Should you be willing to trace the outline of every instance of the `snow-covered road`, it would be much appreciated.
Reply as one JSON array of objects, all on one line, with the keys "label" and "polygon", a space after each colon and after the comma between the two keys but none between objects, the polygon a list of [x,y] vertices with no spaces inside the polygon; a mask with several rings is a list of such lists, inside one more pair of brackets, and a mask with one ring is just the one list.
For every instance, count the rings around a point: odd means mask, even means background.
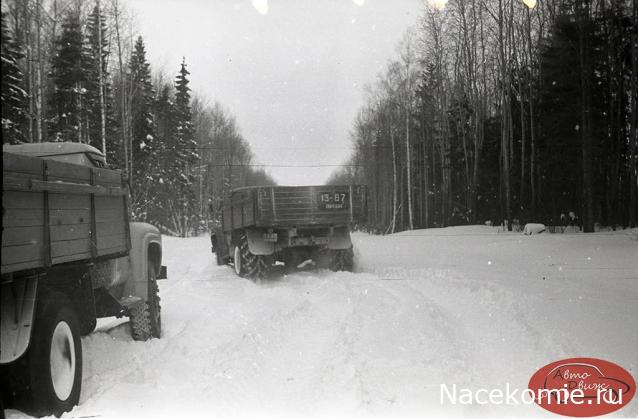
[{"label": "snow-covered road", "polygon": [[[215,266],[207,237],[187,239],[165,238],[165,259],[170,279],[161,282],[163,339],[146,342],[132,342],[127,324],[113,320],[103,321],[98,331],[83,339],[85,364],[81,403],[68,417],[278,417],[423,417],[435,413],[446,416],[550,416],[538,406],[454,406],[440,403],[440,384],[471,388],[526,388],[531,375],[541,366],[562,358],[582,356],[607,359],[624,367],[637,377],[638,361],[638,230],[613,233],[522,236],[482,226],[413,231],[389,236],[354,235],[357,273],[334,273],[327,271],[304,271],[256,284],[236,276],[230,267]],[[638,416],[637,400],[617,414],[623,416]],[[10,411],[9,417],[21,417],[20,412]]]}]

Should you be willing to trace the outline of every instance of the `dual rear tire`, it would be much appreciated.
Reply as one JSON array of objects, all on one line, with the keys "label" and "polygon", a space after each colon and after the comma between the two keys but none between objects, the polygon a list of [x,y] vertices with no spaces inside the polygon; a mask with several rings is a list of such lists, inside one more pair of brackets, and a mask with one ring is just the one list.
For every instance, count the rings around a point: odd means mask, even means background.
[{"label": "dual rear tire", "polygon": [[324,269],[329,269],[334,272],[341,271],[345,271],[352,272],[354,267],[354,253],[352,248],[342,249],[333,249],[323,248],[312,255],[317,267]]},{"label": "dual rear tire", "polygon": [[[267,275],[272,263],[272,256],[262,255],[256,255],[251,252],[248,243],[247,235],[242,234],[237,245],[234,249],[233,258],[235,272],[238,276],[248,278],[255,280],[263,278]],[[333,271],[353,271],[354,263],[354,253],[352,248],[346,249],[337,249],[321,251],[319,257],[320,261],[318,265],[327,267]],[[295,264],[292,260],[296,258],[291,257],[291,261],[287,261],[286,265],[291,265],[292,270]],[[217,263],[221,264],[220,255],[217,253]]]},{"label": "dual rear tire", "polygon": [[221,229],[217,229],[211,236],[211,243],[215,257],[217,266],[222,266],[227,264],[229,260],[228,256],[226,255],[227,251],[225,243],[224,234]]},{"label": "dual rear tire", "polygon": [[345,271],[352,272],[354,265],[354,253],[352,248],[347,249],[333,250],[330,251],[330,269],[333,271]]},{"label": "dual rear tire", "polygon": [[2,389],[8,403],[33,416],[54,415],[58,417],[78,404],[81,390],[82,372],[82,353],[80,335],[80,323],[73,305],[65,294],[58,292],[51,292],[38,297],[34,326],[29,348],[22,358],[2,369]]},{"label": "dual rear tire", "polygon": [[233,258],[235,272],[238,276],[248,278],[255,280],[262,279],[267,275],[270,264],[270,257],[265,255],[256,255],[250,252],[247,236],[243,233],[237,246],[235,246]]}]

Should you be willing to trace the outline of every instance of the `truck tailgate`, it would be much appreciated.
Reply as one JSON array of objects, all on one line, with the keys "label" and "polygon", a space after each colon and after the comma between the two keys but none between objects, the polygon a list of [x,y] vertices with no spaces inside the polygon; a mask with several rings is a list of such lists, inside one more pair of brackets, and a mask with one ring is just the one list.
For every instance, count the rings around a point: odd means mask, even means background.
[{"label": "truck tailgate", "polygon": [[364,212],[365,204],[365,187],[357,185],[348,185],[344,186],[298,186],[288,187],[278,186],[257,188],[257,213],[256,226],[262,226],[346,224],[359,221]]}]

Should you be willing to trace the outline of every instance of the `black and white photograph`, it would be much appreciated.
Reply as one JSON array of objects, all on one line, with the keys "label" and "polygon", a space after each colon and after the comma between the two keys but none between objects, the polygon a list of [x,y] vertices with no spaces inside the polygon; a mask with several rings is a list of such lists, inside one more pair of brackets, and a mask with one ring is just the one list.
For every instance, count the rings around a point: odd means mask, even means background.
[{"label": "black and white photograph", "polygon": [[634,0],[2,0],[1,15],[2,242],[0,296],[0,419],[65,418],[348,419],[638,417],[638,3]]}]

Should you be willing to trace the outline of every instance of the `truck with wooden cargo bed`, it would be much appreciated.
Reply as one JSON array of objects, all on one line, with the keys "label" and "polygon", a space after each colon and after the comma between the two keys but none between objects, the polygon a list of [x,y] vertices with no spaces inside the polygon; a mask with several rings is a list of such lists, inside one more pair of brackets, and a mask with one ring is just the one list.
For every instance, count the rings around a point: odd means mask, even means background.
[{"label": "truck with wooden cargo bed", "polygon": [[342,185],[338,186],[267,186],[238,188],[231,192],[223,207],[221,224],[211,235],[212,250],[219,265],[233,263],[237,275],[250,278],[262,278],[278,262],[282,262],[288,271],[309,260],[317,267],[349,271],[353,270],[353,249],[350,233],[350,227],[361,221],[365,213],[366,189],[360,185]]},{"label": "truck with wooden cargo bed", "polygon": [[54,414],[58,416],[78,403],[82,378],[82,353],[80,336],[92,333],[98,317],[129,316],[134,340],[144,340],[161,335],[161,311],[157,280],[166,277],[166,269],[161,265],[162,251],[161,236],[157,228],[145,223],[129,223],[126,179],[120,171],[106,169],[104,154],[87,144],[61,142],[3,146],[2,234],[0,367],[3,402],[36,415]]}]

